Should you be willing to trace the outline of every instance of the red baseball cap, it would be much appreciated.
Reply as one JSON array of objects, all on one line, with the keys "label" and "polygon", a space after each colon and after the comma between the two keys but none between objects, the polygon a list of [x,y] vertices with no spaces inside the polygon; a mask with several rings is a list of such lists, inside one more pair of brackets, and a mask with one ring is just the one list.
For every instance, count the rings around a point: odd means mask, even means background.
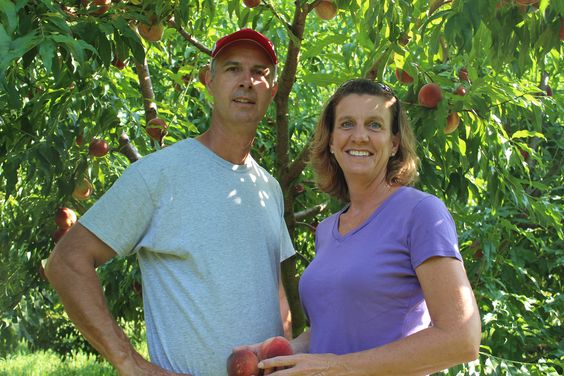
[{"label": "red baseball cap", "polygon": [[241,41],[249,41],[257,43],[258,45],[262,47],[275,66],[277,63],[277,57],[275,52],[273,43],[264,35],[254,30],[249,28],[245,28],[233,33],[223,37],[216,42],[212,50],[211,58],[215,58],[224,48],[233,43]]}]

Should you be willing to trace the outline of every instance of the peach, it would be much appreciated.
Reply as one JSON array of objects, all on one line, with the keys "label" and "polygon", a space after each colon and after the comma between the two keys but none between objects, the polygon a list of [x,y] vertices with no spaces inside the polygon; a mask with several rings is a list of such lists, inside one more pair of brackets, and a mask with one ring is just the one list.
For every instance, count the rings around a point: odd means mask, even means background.
[{"label": "peach", "polygon": [[[275,357],[279,356],[283,356],[292,355],[293,351],[290,342],[284,337],[278,336],[269,339],[264,342],[261,346],[258,353],[258,358],[261,360]],[[284,369],[283,367],[275,367],[273,371]]]},{"label": "peach", "polygon": [[438,84],[434,83],[428,83],[423,86],[420,90],[418,94],[418,101],[421,106],[428,108],[436,108],[439,102],[443,99],[442,90]]},{"label": "peach", "polygon": [[255,353],[246,349],[238,350],[231,353],[227,360],[227,370],[228,376],[258,376],[260,371],[258,367],[258,359]]},{"label": "peach", "polygon": [[253,8],[258,6],[259,4],[260,6],[260,0],[243,0],[243,2],[246,7]]},{"label": "peach", "polygon": [[318,17],[324,20],[329,20],[333,18],[337,15],[337,10],[338,12],[337,6],[330,0],[323,0],[319,3],[318,3],[314,9],[314,11]]},{"label": "peach", "polygon": [[71,209],[64,207],[58,210],[55,216],[55,221],[58,227],[62,229],[67,229],[71,227],[76,223],[77,217],[74,211]]},{"label": "peach", "polygon": [[397,80],[403,84],[409,84],[413,82],[414,80],[407,72],[401,69],[397,68],[395,69],[395,73]]},{"label": "peach", "polygon": [[454,90],[454,94],[457,95],[461,96],[465,96],[467,92],[466,88],[462,85],[460,85]]},{"label": "peach", "polygon": [[448,115],[447,120],[447,124],[444,130],[445,134],[449,134],[453,132],[457,129],[459,125],[460,119],[459,115],[455,112],[453,112]]},{"label": "peach", "polygon": [[104,140],[100,139],[93,139],[90,144],[89,147],[89,154],[95,157],[101,157],[105,156],[108,152],[109,151],[109,147],[108,143]]},{"label": "peach", "polygon": [[159,118],[153,118],[148,122],[146,127],[146,131],[151,138],[157,141],[161,142],[165,135],[166,135],[168,126],[165,121]]}]

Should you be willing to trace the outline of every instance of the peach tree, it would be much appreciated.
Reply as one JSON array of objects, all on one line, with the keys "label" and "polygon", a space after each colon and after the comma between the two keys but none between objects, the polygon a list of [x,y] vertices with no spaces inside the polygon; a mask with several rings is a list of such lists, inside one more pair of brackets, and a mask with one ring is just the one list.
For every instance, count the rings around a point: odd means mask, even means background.
[{"label": "peach tree", "polygon": [[[284,265],[284,276],[293,313],[295,335],[306,326],[297,293],[298,277],[314,256],[313,241],[317,223],[342,205],[317,190],[307,162],[310,139],[321,108],[335,87],[349,78],[362,77],[387,82],[396,91],[416,133],[422,165],[418,187],[443,198],[455,218],[459,230],[460,247],[482,314],[484,333],[480,361],[448,371],[452,374],[561,373],[560,322],[563,235],[562,226],[562,85],[560,79],[564,5],[559,1],[469,0],[276,0],[246,1],[176,0],[96,1],[0,0],[0,254],[0,355],[8,352],[23,338],[34,348],[52,348],[64,354],[78,348],[91,351],[67,320],[58,299],[41,274],[42,262],[54,247],[55,213],[62,207],[72,208],[80,217],[132,162],[161,148],[204,131],[209,121],[210,99],[199,77],[208,63],[213,40],[240,27],[254,27],[274,40],[280,58],[279,91],[261,126],[253,148],[254,157],[278,177],[284,193],[287,224],[299,254]],[[142,294],[136,258],[115,259],[99,270],[110,308],[121,323],[133,326],[133,333],[142,333]],[[433,95],[420,90],[432,83]]]}]

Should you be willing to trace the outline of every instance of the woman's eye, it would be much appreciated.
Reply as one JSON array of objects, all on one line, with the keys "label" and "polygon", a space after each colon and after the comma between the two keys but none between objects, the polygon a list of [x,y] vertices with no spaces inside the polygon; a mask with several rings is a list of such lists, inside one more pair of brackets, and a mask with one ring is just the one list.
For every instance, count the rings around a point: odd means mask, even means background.
[{"label": "woman's eye", "polygon": [[353,127],[353,123],[350,121],[344,121],[346,122],[342,122],[340,126],[342,128],[351,128]]},{"label": "woman's eye", "polygon": [[381,128],[381,124],[377,122],[373,122],[369,123],[368,127],[371,129],[379,129]]}]

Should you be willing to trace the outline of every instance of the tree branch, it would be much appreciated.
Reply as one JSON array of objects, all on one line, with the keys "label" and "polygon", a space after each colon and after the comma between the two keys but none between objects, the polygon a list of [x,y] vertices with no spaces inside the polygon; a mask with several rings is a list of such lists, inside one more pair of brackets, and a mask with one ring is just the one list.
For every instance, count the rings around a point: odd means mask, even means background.
[{"label": "tree branch", "polygon": [[[289,96],[295,80],[303,35],[307,13],[302,10],[297,0],[295,10],[294,17],[291,28],[295,38],[290,38],[288,49],[283,71],[280,78],[278,91],[274,100],[276,105],[276,128],[277,136],[276,155],[277,167],[280,182],[283,188],[288,186],[290,181],[287,177],[289,162],[288,152],[289,152],[288,110]],[[286,210],[291,209],[287,207]]]},{"label": "tree branch", "polygon": [[204,53],[210,56],[211,56],[212,51],[188,33],[178,24],[173,20],[169,20],[168,23],[169,26],[176,29],[181,35],[182,37],[199,50]]},{"label": "tree branch", "polygon": [[297,222],[301,222],[305,219],[310,218],[316,215],[325,210],[329,203],[325,202],[312,207],[298,212],[294,212],[294,217],[296,221]]},{"label": "tree branch", "polygon": [[310,147],[310,143],[309,140],[298,156],[291,164],[288,169],[286,176],[289,182],[293,181],[299,176],[306,166],[309,159]]},{"label": "tree branch", "polygon": [[125,132],[123,131],[118,140],[119,147],[118,152],[122,154],[132,163],[133,163],[142,158],[142,157],[135,147],[131,143],[129,138]]},{"label": "tree branch", "polygon": [[136,69],[140,86],[140,89],[142,94],[145,113],[145,118],[147,122],[156,117],[157,113],[157,108],[156,104],[154,100],[154,94],[151,80],[149,70],[146,59],[145,58],[143,64],[136,64]]}]

